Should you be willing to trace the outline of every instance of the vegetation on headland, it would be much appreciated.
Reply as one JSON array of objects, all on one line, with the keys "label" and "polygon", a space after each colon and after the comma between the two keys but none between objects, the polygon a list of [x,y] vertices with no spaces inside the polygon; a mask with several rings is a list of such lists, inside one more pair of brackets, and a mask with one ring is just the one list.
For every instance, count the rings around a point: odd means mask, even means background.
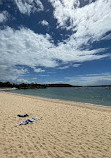
[{"label": "vegetation on headland", "polygon": [[24,89],[37,89],[41,88],[54,87],[79,87],[77,88],[82,87],[106,87],[111,88],[111,85],[104,85],[90,86],[75,86],[68,84],[44,84],[30,83],[24,83],[18,84],[7,82],[0,82],[0,88],[9,88]]},{"label": "vegetation on headland", "polygon": [[0,82],[0,88],[11,88],[24,89],[33,89],[46,88],[46,86],[41,84],[33,83],[28,84],[30,83],[24,83],[18,84],[7,82]]},{"label": "vegetation on headland", "polygon": [[0,88],[10,88],[25,89],[37,89],[41,88],[54,87],[82,87],[80,86],[73,86],[69,84],[44,84],[30,83],[31,84],[27,83],[24,83],[18,84],[7,82],[0,82]]}]

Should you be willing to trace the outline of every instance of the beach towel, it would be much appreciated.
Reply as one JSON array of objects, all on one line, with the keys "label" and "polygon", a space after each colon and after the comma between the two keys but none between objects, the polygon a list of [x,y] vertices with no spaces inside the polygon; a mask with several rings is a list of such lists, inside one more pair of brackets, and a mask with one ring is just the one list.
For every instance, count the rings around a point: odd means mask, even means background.
[{"label": "beach towel", "polygon": [[30,124],[38,120],[39,120],[41,119],[37,117],[33,117],[33,118],[28,119],[24,121],[18,123],[15,125],[23,125]]}]

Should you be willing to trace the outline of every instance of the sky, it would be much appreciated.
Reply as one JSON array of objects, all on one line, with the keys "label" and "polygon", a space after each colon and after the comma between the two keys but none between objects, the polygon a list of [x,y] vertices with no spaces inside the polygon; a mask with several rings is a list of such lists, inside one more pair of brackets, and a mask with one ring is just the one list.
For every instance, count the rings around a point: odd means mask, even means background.
[{"label": "sky", "polygon": [[32,82],[44,84],[45,83],[66,83],[74,85],[92,85],[111,84],[111,0],[0,0],[0,81],[4,82],[8,81],[14,83],[30,83]]}]

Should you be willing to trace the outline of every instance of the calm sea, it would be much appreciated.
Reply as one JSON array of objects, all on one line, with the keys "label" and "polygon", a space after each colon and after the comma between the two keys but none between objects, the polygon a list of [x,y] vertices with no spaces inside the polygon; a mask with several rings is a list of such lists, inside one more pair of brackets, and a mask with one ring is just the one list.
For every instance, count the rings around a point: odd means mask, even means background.
[{"label": "calm sea", "polygon": [[28,95],[41,97],[48,98],[64,100],[68,100],[71,101],[87,103],[96,104],[100,105],[111,106],[111,89],[105,88],[98,87],[100,88],[94,87],[88,87],[76,88],[70,87],[72,88],[67,87],[63,88],[57,88],[59,87],[54,88],[50,87],[52,88],[41,89],[25,90],[12,90],[8,92],[21,94]]}]

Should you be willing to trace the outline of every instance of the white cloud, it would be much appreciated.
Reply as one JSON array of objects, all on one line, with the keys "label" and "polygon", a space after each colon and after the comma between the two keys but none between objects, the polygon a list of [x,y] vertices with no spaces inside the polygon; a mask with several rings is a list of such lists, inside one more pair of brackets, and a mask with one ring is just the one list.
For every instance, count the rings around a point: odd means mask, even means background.
[{"label": "white cloud", "polygon": [[4,11],[0,13],[0,23],[2,23],[6,21],[7,21],[8,15],[9,14],[5,11]]},{"label": "white cloud", "polygon": [[68,65],[57,68],[62,70],[65,69],[66,69],[70,67],[78,67],[82,64],[75,64],[71,65]]},{"label": "white cloud", "polygon": [[111,33],[103,37],[102,38],[101,40],[110,40],[111,38]]},{"label": "white cloud", "polygon": [[18,70],[15,66],[13,67],[9,65],[4,65],[6,64],[2,65],[0,63],[0,81],[3,81],[4,82],[8,80],[8,81],[13,82],[19,83],[20,82],[27,82],[27,81],[23,79],[23,74],[24,76],[27,72],[28,73],[27,69],[23,68],[19,69]]},{"label": "white cloud", "polygon": [[[42,66],[45,67],[50,67],[52,68],[57,66],[60,69],[64,69],[68,68],[71,63],[76,63],[71,66],[76,67],[80,66],[82,62],[94,60],[98,60],[107,57],[111,57],[111,54],[105,54],[105,49],[81,50],[81,46],[84,45],[88,46],[88,42],[98,41],[99,39],[104,40],[110,40],[111,35],[104,36],[106,33],[111,30],[111,0],[98,0],[93,3],[89,0],[89,5],[79,8],[81,1],[79,0],[49,0],[52,4],[54,8],[54,16],[57,20],[58,24],[58,27],[65,28],[74,32],[70,37],[62,42],[58,43],[58,47],[54,45],[50,35],[46,34],[45,36],[34,33],[32,30],[25,28],[20,28],[20,30],[15,30],[7,26],[4,30],[0,30],[0,56],[1,54],[0,61],[0,80],[5,80],[9,79],[11,81],[22,81],[23,75],[27,73],[24,68],[18,69],[15,65],[24,65],[33,68],[35,72],[42,72],[46,71],[40,68],[34,68]],[[37,11],[42,11],[44,8],[40,0],[15,0],[16,5],[21,13],[29,15]],[[4,10],[0,15],[0,22],[5,22],[8,17],[8,13]],[[44,20],[40,22],[42,25],[47,26],[49,25],[47,21]],[[89,76],[82,76],[82,79],[86,81]],[[62,65],[69,64],[69,65],[63,66],[62,68],[59,62],[60,60]],[[69,20],[69,25],[66,24]],[[75,64],[78,62],[79,64]]]},{"label": "white cloud", "polygon": [[[98,0],[93,3],[91,3],[81,8],[79,8],[80,2],[79,0],[69,0],[71,1],[63,0],[64,1],[58,0],[49,0],[52,4],[55,9],[54,12],[54,16],[57,20],[58,24],[58,27],[62,27],[67,29],[71,29],[72,31],[76,31],[76,33],[72,35],[72,39],[73,37],[77,43],[83,41],[84,39],[84,43],[88,41],[90,39],[92,39],[92,41],[98,40],[100,38],[107,32],[111,30],[111,1],[109,0]],[[67,22],[69,21],[69,26],[67,26]]]},{"label": "white cloud", "polygon": [[[50,42],[51,41],[51,37],[47,34],[48,35],[40,35],[35,33],[31,30],[26,28],[22,28],[19,30],[15,30],[9,27],[5,27],[7,28],[3,30],[0,30],[0,51],[1,55],[0,62],[3,65],[8,65],[13,71],[17,70],[15,68],[16,65],[22,65],[30,67],[34,69],[41,66],[46,67],[50,67],[52,68],[60,65],[58,61],[59,59],[61,62],[61,64],[67,64],[70,62],[78,62],[80,63],[86,61],[97,60],[102,58],[109,57],[109,54],[98,54],[105,50],[106,49],[88,50],[79,50],[79,44],[75,43],[74,44],[74,40],[70,38],[71,39],[67,40],[67,44],[62,43],[62,42],[57,46]],[[1,67],[1,71],[3,72],[4,70],[4,75],[0,75],[2,76],[0,77],[4,79],[5,71],[6,73],[8,72]],[[43,72],[45,70],[39,69],[34,70],[37,71],[42,71]],[[20,76],[19,72],[17,75],[17,72],[15,76],[19,77]],[[11,78],[13,78],[13,75],[10,75]]]},{"label": "white cloud", "polygon": [[78,67],[82,64],[73,64],[73,67]]},{"label": "white cloud", "polygon": [[34,72],[38,72],[37,73],[41,72],[45,72],[46,71],[40,68],[34,68]]},{"label": "white cloud", "polygon": [[15,2],[19,10],[22,14],[25,14],[30,15],[30,13],[33,13],[37,11],[43,11],[44,8],[42,2],[39,0],[15,0]]},{"label": "white cloud", "polygon": [[73,85],[81,85],[85,86],[94,85],[106,85],[111,84],[111,73],[103,73],[99,74],[93,74],[79,75],[75,77],[67,77],[65,78],[69,81],[67,82]]},{"label": "white cloud", "polygon": [[50,52],[48,52],[48,48],[53,47],[53,46],[49,41],[49,36],[40,35],[36,34],[32,31],[29,29],[22,28],[19,30],[14,30],[9,27],[8,27],[4,30],[0,30],[0,35],[1,33],[0,40],[1,40],[0,45],[0,49],[2,58],[0,58],[1,62],[4,60],[8,63],[12,65],[26,65],[31,67],[38,66],[54,67],[57,65],[55,61],[52,60],[52,57],[48,56],[50,55]]},{"label": "white cloud", "polygon": [[57,69],[61,69],[61,70],[69,68],[69,65],[65,65],[67,66],[60,67]]},{"label": "white cloud", "polygon": [[44,20],[40,22],[43,26],[48,26],[50,24],[45,20]]}]

